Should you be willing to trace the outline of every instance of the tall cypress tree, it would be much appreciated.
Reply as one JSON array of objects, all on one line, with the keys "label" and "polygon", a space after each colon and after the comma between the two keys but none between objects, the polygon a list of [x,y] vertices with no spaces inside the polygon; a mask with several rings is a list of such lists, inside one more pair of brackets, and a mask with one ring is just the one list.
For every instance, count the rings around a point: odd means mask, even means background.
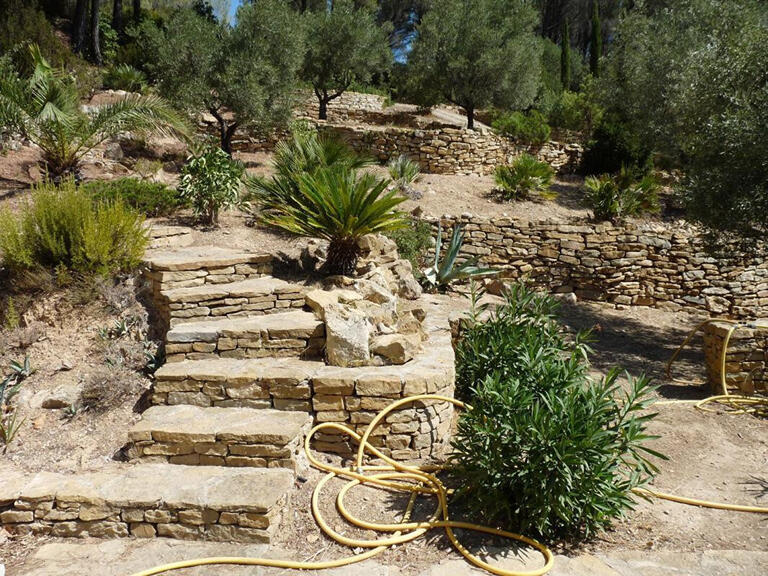
[{"label": "tall cypress tree", "polygon": [[567,19],[563,20],[561,35],[561,81],[564,90],[570,90],[572,81],[571,72],[570,36],[569,25]]},{"label": "tall cypress tree", "polygon": [[595,76],[599,76],[599,67],[603,49],[602,38],[602,33],[599,10],[598,0],[593,0],[592,25],[592,29],[590,43],[590,71]]}]

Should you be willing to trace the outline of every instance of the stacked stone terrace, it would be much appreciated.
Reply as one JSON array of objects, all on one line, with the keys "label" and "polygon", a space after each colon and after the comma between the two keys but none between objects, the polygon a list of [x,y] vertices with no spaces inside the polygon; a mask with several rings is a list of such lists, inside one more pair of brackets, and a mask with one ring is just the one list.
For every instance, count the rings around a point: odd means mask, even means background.
[{"label": "stacked stone terrace", "polygon": [[[160,328],[166,330],[167,363],[157,371],[149,409],[127,434],[130,463],[112,463],[99,471],[73,475],[48,473],[28,474],[0,465],[0,525],[11,532],[62,537],[154,537],[239,542],[269,542],[289,501],[296,474],[307,466],[302,442],[314,422],[342,422],[360,432],[378,411],[396,399],[423,393],[453,394],[454,367],[448,322],[427,299],[414,301],[402,309],[392,294],[374,280],[401,278],[410,269],[394,256],[376,253],[384,263],[383,268],[365,263],[370,300],[348,288],[308,291],[307,287],[271,277],[272,259],[268,256],[213,247],[194,247],[153,254],[147,260],[145,273]],[[425,458],[439,454],[448,439],[453,407],[427,401],[390,414],[371,442],[400,461]],[[354,448],[343,435],[327,434],[316,437],[315,449],[349,455]],[[343,332],[330,331],[343,366],[328,366],[326,323],[334,317]],[[415,299],[419,295],[406,278],[401,289]],[[379,327],[369,328],[366,314],[374,314]],[[363,347],[347,338],[363,335]]]},{"label": "stacked stone terrace", "polygon": [[764,393],[768,392],[768,318],[744,323],[734,330],[732,324],[725,322],[713,322],[706,325],[704,331],[704,345],[708,380],[712,394],[722,394],[722,351],[729,333],[726,356],[726,384],[732,392],[747,394]]}]

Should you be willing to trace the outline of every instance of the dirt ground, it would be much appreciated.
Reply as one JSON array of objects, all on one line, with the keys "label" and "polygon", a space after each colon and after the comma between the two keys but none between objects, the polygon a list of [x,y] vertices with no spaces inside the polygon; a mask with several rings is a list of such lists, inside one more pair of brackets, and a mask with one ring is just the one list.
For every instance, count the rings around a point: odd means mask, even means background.
[{"label": "dirt ground", "polygon": [[[125,311],[116,311],[99,298],[83,301],[58,295],[40,299],[27,321],[39,326],[40,336],[25,350],[4,343],[0,352],[0,373],[5,373],[11,360],[20,360],[27,354],[36,373],[26,381],[17,402],[25,419],[16,442],[1,458],[28,470],[76,471],[96,468],[116,455],[124,444],[126,431],[138,418],[140,392],[122,400],[105,413],[83,411],[70,418],[60,409],[43,408],[41,403],[56,391],[76,391],[104,361],[103,342],[98,329],[111,326]],[[668,456],[654,485],[657,489],[697,498],[768,506],[768,421],[748,416],[702,413],[685,404],[658,405],[659,416],[650,424],[650,431],[661,436],[652,447]],[[665,362],[699,317],[642,307],[619,309],[589,302],[564,303],[562,320],[571,330],[594,329],[593,364],[597,373],[618,365],[635,375],[646,373],[659,385],[658,395],[661,400],[701,398],[706,397],[700,342],[696,341],[675,366],[675,381],[664,378]],[[642,502],[612,529],[571,550],[606,551],[626,549],[691,550],[723,549],[768,550],[764,518],[758,515],[699,509],[662,501]],[[559,181],[556,186],[559,193],[556,201],[501,204],[492,197],[492,177],[425,175],[416,186],[425,193],[420,201],[407,201],[405,209],[420,207],[427,215],[458,214],[506,215],[533,218],[585,217],[577,181]],[[321,474],[312,470],[298,487],[274,545],[288,550],[307,551],[306,557],[321,561],[350,553],[321,535],[309,511],[309,496]],[[274,252],[299,248],[305,242],[246,225],[250,217],[237,211],[224,214],[220,230],[195,230],[195,244],[216,244],[253,250]],[[0,206],[17,207],[34,173],[35,151],[23,149],[0,159]],[[400,567],[404,574],[414,574],[446,557],[447,541],[437,533],[395,549],[382,556],[383,561]],[[353,489],[347,506],[366,519],[396,519],[405,504],[402,498],[365,488]],[[0,532],[0,558],[10,569],[48,539],[14,538]],[[270,174],[269,155],[263,154],[242,158],[252,173]],[[355,534],[336,514],[332,496],[322,504],[333,525],[346,534]],[[488,540],[469,538],[471,548]],[[418,508],[416,515],[426,513],[427,503]]]}]

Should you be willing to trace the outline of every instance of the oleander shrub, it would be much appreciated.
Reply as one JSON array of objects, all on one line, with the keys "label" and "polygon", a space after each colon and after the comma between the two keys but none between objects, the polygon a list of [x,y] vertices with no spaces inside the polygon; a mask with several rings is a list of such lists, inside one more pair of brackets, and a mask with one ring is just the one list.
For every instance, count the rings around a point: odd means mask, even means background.
[{"label": "oleander shrub", "polygon": [[169,216],[181,208],[185,207],[186,203],[177,191],[160,183],[142,180],[135,178],[121,178],[113,181],[93,181],[82,186],[98,201],[120,201],[148,217]]},{"label": "oleander shrub", "polygon": [[531,536],[562,537],[589,536],[622,516],[635,505],[632,490],[649,482],[657,471],[649,457],[664,457],[647,447],[652,437],[645,426],[656,415],[648,412],[651,388],[646,378],[629,378],[628,386],[621,388],[616,369],[598,381],[589,377],[588,349],[582,333],[567,339],[557,319],[555,302],[550,296],[533,293],[521,284],[508,288],[504,302],[482,322],[475,303],[457,347],[457,390],[473,407],[460,415],[448,469],[457,487],[456,497],[476,516]]},{"label": "oleander shrub", "polygon": [[244,170],[243,164],[234,160],[225,152],[219,148],[208,147],[199,153],[190,157],[181,171],[181,179],[178,189],[182,198],[191,205],[196,215],[200,216],[208,225],[218,225],[218,218],[220,210],[236,206],[240,200],[240,192]]},{"label": "oleander shrub", "polygon": [[537,193],[543,196],[549,196],[550,188],[554,175],[554,171],[548,163],[540,161],[535,157],[529,154],[522,154],[515,159],[511,165],[498,165],[494,174],[496,183],[504,197],[510,200],[524,199],[531,193]]},{"label": "oleander shrub", "polygon": [[621,221],[628,217],[659,211],[658,183],[652,174],[647,174],[637,179],[631,170],[623,167],[618,174],[614,176],[605,174],[598,177],[590,176],[585,179],[586,200],[593,212],[595,220],[616,222]]},{"label": "oleander shrub", "polygon": [[492,128],[501,135],[517,139],[527,143],[536,145],[541,144],[549,140],[551,129],[545,116],[540,112],[536,110],[532,110],[527,113],[517,111],[513,112],[505,112],[498,114],[492,122]]},{"label": "oleander shrub", "polygon": [[146,77],[143,72],[127,64],[121,64],[111,67],[103,74],[103,83],[105,88],[130,92],[142,92],[146,87]]},{"label": "oleander shrub", "polygon": [[3,263],[12,273],[38,269],[56,270],[57,275],[65,270],[81,274],[110,274],[132,270],[139,265],[149,240],[143,216],[120,200],[95,202],[90,193],[78,187],[70,179],[59,188],[49,184],[40,185],[33,193],[31,198],[16,215],[7,210],[0,213],[0,249]]}]

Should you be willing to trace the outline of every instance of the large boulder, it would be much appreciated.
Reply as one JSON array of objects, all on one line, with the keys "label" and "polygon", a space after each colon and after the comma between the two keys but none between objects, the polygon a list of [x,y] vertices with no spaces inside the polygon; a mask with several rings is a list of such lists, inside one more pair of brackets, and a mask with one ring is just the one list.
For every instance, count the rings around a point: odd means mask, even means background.
[{"label": "large boulder", "polygon": [[398,365],[403,364],[412,359],[420,347],[421,339],[419,335],[415,334],[396,334],[381,335],[374,338],[371,345],[371,352],[377,356],[382,357],[386,364],[393,364]]}]

